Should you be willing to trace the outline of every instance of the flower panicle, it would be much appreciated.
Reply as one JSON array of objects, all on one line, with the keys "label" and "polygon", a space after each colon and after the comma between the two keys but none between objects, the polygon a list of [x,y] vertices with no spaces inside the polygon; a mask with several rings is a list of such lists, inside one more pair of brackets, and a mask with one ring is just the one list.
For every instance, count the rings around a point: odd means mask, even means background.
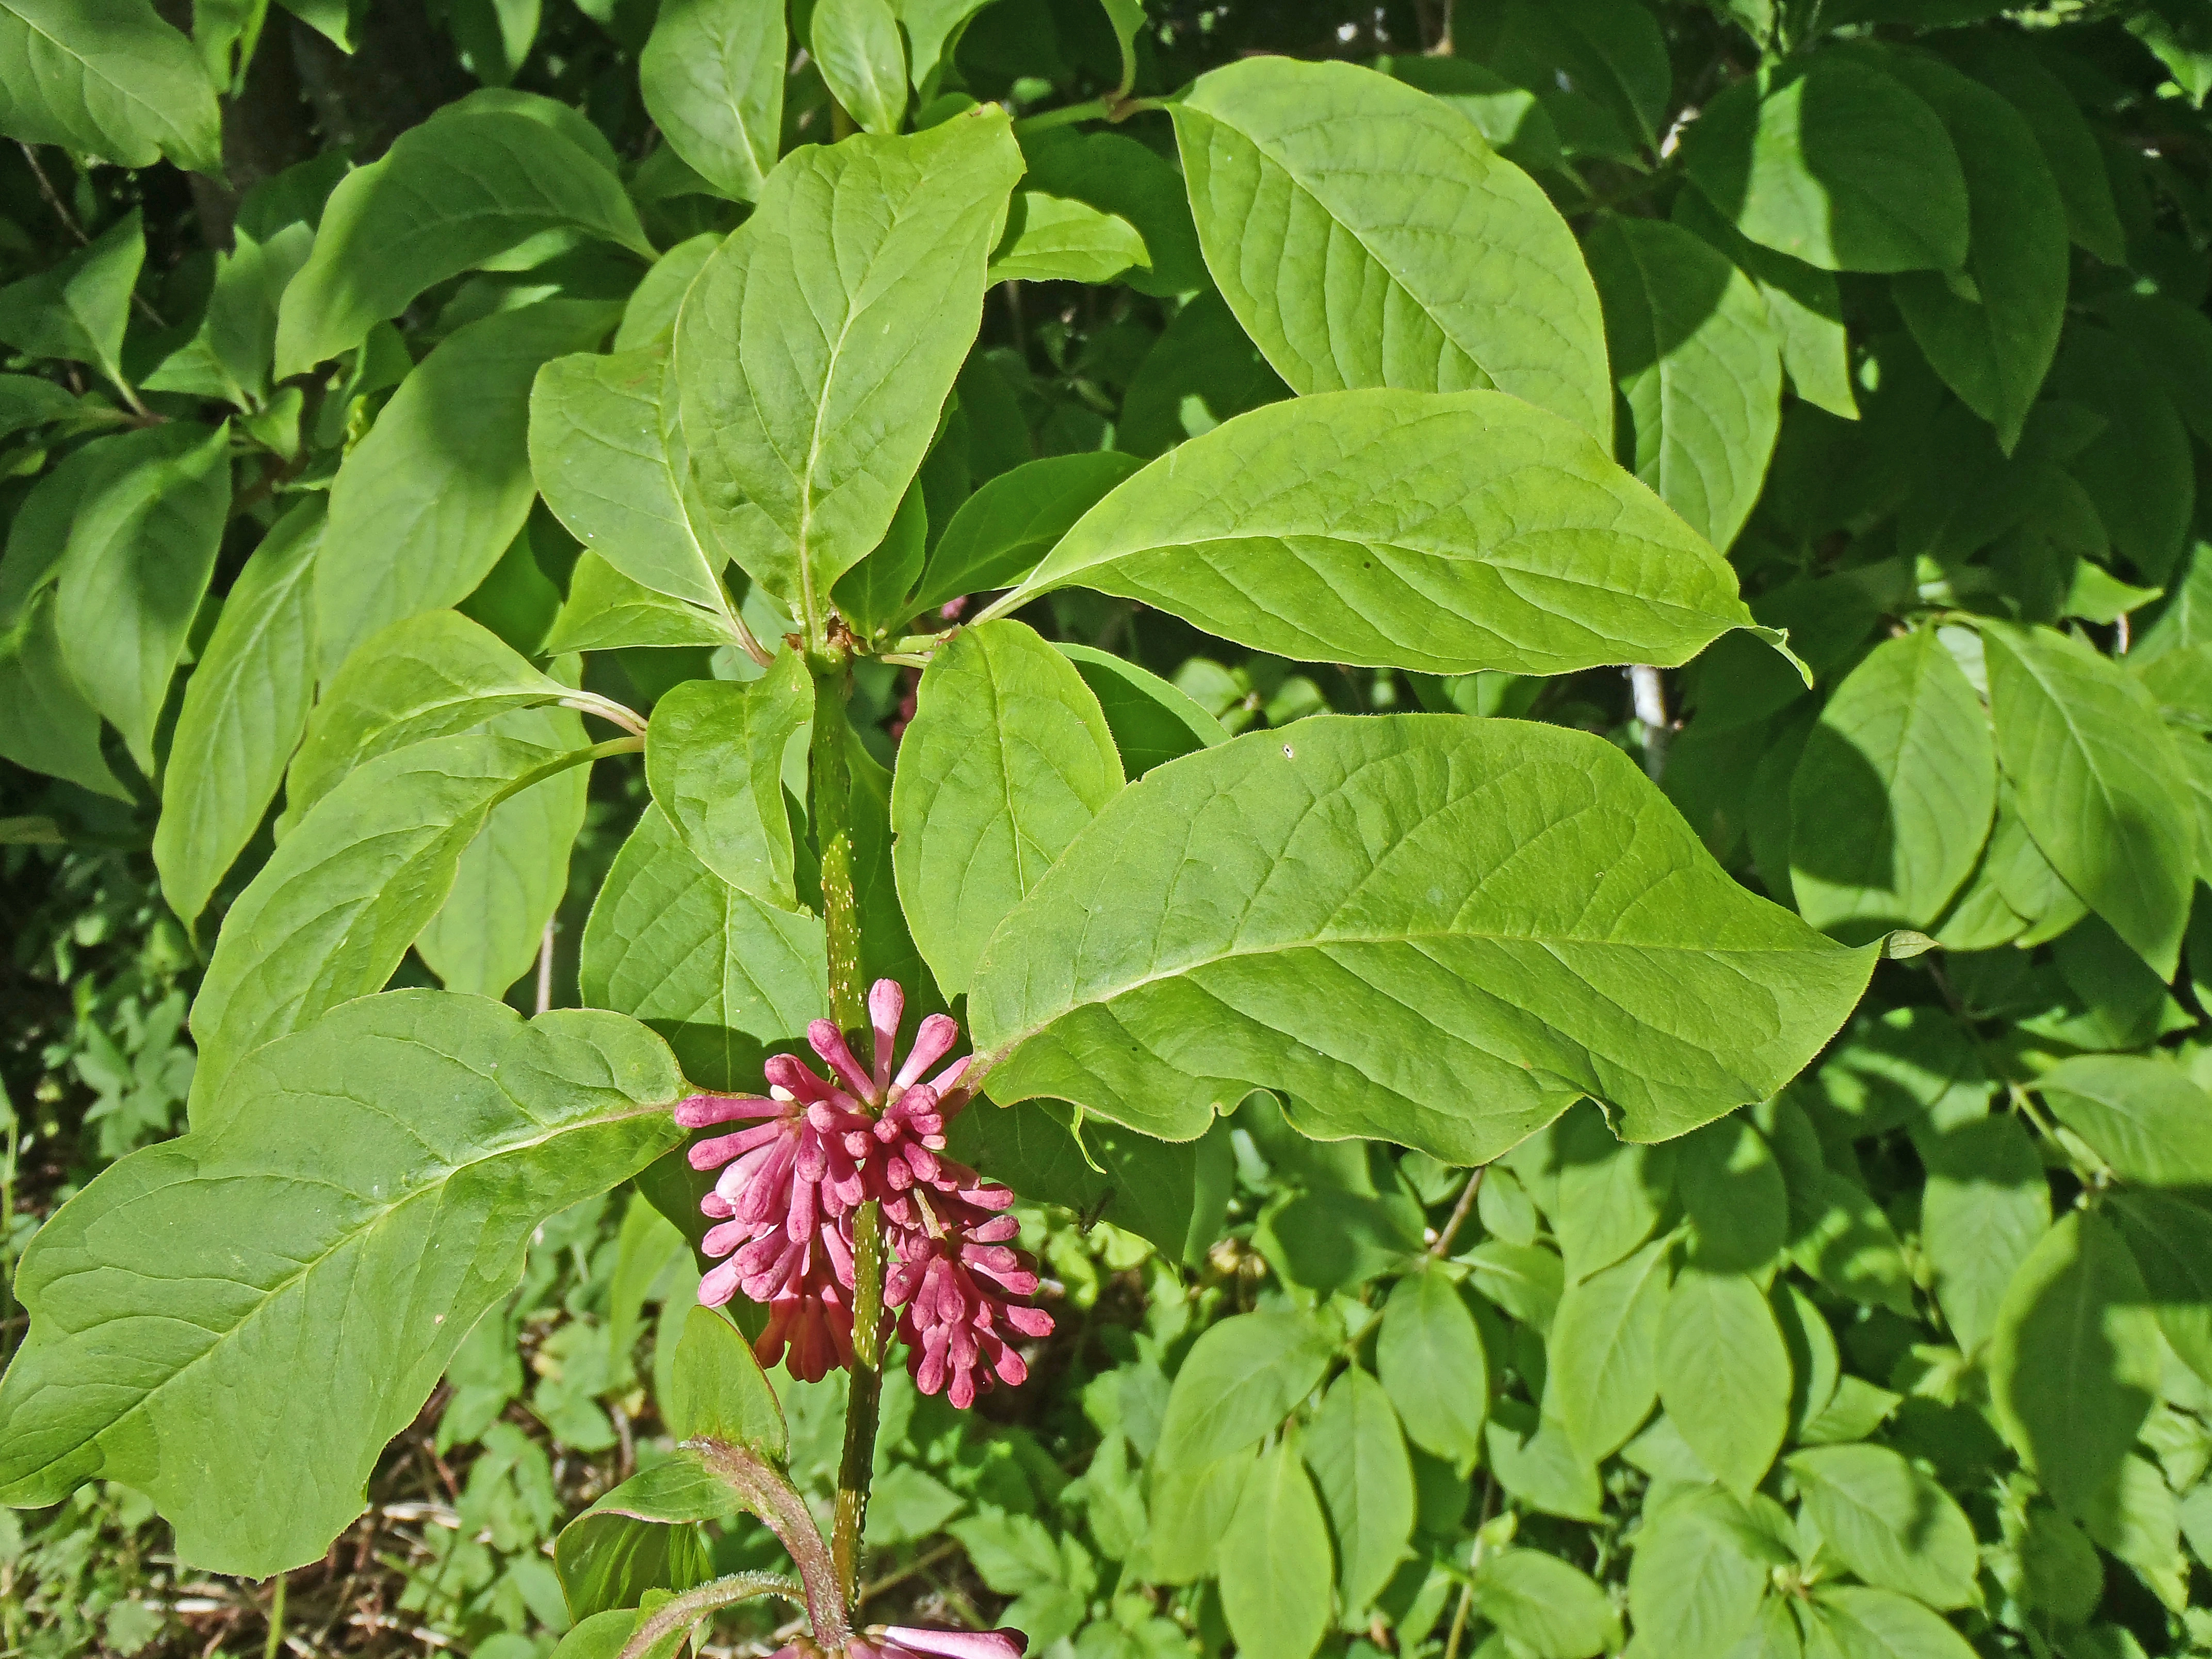
[{"label": "flower panicle", "polygon": [[694,1169],[721,1171],[701,1209],[715,1221],[702,1247],[718,1263],[702,1279],[700,1302],[719,1307],[740,1293],[769,1309],[769,1323],[754,1346],[763,1366],[783,1360],[794,1376],[811,1382],[853,1362],[854,1218],[866,1202],[879,1205],[891,1257],[884,1289],[917,1385],[964,1408],[996,1382],[1017,1387],[1028,1373],[1015,1341],[1049,1334],[1053,1318],[1029,1302],[1040,1285],[1033,1264],[1013,1247],[1012,1194],[945,1155],[947,1123],[970,1102],[969,1056],[948,1060],[959,1036],[957,1023],[941,1012],[923,1018],[902,1060],[896,1048],[905,1006],[902,988],[885,978],[869,992],[872,1064],[863,1066],[832,1020],[813,1021],[806,1037],[826,1076],[793,1054],[773,1055],[764,1065],[765,1096],[692,1096],[676,1107],[677,1121],[689,1129],[744,1125],[696,1142],[688,1154]]}]

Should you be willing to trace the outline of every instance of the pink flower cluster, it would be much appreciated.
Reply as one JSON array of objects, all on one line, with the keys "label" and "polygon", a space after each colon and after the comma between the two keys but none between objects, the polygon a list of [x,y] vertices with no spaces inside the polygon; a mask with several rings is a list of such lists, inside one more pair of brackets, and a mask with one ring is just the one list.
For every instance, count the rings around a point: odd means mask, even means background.
[{"label": "pink flower cluster", "polygon": [[921,1076],[952,1049],[959,1028],[943,1013],[922,1020],[902,1065],[891,1071],[905,997],[897,982],[883,979],[869,994],[874,1066],[864,1070],[833,1021],[815,1020],[807,1041],[832,1073],[826,1079],[793,1055],[774,1055],[765,1065],[766,1097],[690,1097],[676,1107],[677,1121],[689,1128],[750,1121],[752,1126],[697,1142],[689,1153],[694,1168],[722,1171],[701,1208],[716,1220],[702,1247],[719,1263],[701,1282],[700,1302],[720,1307],[740,1291],[770,1311],[755,1350],[764,1366],[784,1358],[793,1375],[811,1382],[853,1361],[854,1216],[865,1202],[877,1201],[893,1257],[884,1286],[917,1385],[964,1408],[995,1379],[1018,1386],[1028,1374],[1012,1339],[1049,1334],[1052,1317],[1027,1302],[1039,1284],[1031,1263],[1006,1243],[1017,1235],[1011,1192],[944,1156],[945,1122],[969,1101],[964,1056],[924,1081]]},{"label": "pink flower cluster", "polygon": [[[1027,1650],[1027,1638],[1020,1632],[1008,1628],[985,1632],[958,1632],[893,1626],[878,1627],[866,1637],[854,1637],[835,1659],[1021,1659]],[[824,1659],[821,1650],[813,1643],[802,1638],[771,1655],[771,1659]]]}]

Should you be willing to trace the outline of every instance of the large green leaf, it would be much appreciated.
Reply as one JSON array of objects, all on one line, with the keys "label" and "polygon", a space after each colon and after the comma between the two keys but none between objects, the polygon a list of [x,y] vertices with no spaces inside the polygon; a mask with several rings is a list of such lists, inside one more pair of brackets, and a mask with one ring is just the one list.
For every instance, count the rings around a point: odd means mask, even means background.
[{"label": "large green leaf", "polygon": [[1576,1451],[1593,1464],[1626,1443],[1650,1413],[1657,1391],[1657,1359],[1663,1312],[1668,1300],[1669,1244],[1662,1240],[1583,1281],[1568,1285],[1559,1300],[1547,1339],[1548,1389],[1555,1389],[1561,1425]]},{"label": "large green leaf", "polygon": [[1935,629],[1929,628],[1881,643],[1844,680],[1812,729],[1791,781],[1790,884],[1800,913],[1813,925],[1856,943],[1893,927],[1929,927],[1976,866],[1996,810],[1997,754],[1980,698]]},{"label": "large green leaf", "polygon": [[812,10],[808,30],[811,50],[830,92],[864,131],[872,134],[896,134],[902,123],[908,100],[908,71],[905,46],[896,0],[818,0]]},{"label": "large green leaf", "polygon": [[2201,1378],[2212,1382],[2212,1218],[2198,1204],[2159,1194],[2133,1193],[2118,1195],[2112,1210],[2142,1273],[2161,1332],[2176,1356]]},{"label": "large green leaf", "polygon": [[1854,1443],[1800,1451],[1787,1461],[1826,1547],[1834,1552],[1857,1577],[1877,1587],[1905,1592],[1937,1608],[1960,1608],[1975,1599],[1979,1560],[1973,1528],[1956,1503],[1935,1480],[1888,1448]]},{"label": "large green leaf", "polygon": [[664,0],[639,59],[639,85],[646,108],[670,146],[707,182],[738,201],[756,201],[777,158],[788,52],[783,7],[774,0]]},{"label": "large green leaf", "polygon": [[1890,56],[1886,66],[1932,106],[1948,131],[1966,178],[1971,230],[1966,270],[1979,301],[1962,298],[1944,275],[1931,271],[1902,274],[1893,286],[1899,308],[1931,364],[1966,404],[1996,427],[2000,444],[2008,454],[2016,445],[2057,347],[2070,272],[2065,204],[2028,122],[2005,98],[1932,58],[1899,52]]},{"label": "large green leaf", "polygon": [[1238,414],[1289,395],[1289,389],[1247,335],[1218,293],[1209,287],[1182,306],[1133,374],[1115,429],[1116,445],[1131,453],[1151,459]]},{"label": "large green leaf", "polygon": [[1690,528],[1571,424],[1501,392],[1427,393],[1371,389],[1303,397],[1243,414],[1145,467],[1086,514],[995,613],[1059,586],[1080,585],[1160,607],[1213,634],[1292,658],[1455,673],[1486,668],[1546,675],[1624,661],[1681,664],[1727,629],[1753,625],[1729,566]]},{"label": "large green leaf", "polygon": [[1335,1350],[1328,1334],[1312,1316],[1291,1310],[1238,1315],[1211,1327],[1199,1337],[1174,1378],[1155,1455],[1159,1468],[1198,1469],[1222,1460],[1267,1437],[1318,1384]]},{"label": "large green leaf", "polygon": [[2144,1055],[2084,1054],[2065,1060],[2043,1075],[2038,1085],[2052,1114],[2091,1147],[2123,1182],[2202,1195],[2212,1190],[2212,1097],[2179,1067]]},{"label": "large green leaf", "polygon": [[[451,890],[416,940],[416,951],[447,990],[501,997],[542,957],[546,932],[568,891],[570,854],[586,817],[589,769],[580,767],[560,773],[496,804],[459,859]],[[557,753],[578,750],[587,742],[580,718],[564,708],[537,708],[511,711],[487,723],[487,733],[532,744]]]},{"label": "large green leaf", "polygon": [[311,497],[276,521],[234,582],[206,650],[187,684],[163,781],[162,808],[152,848],[165,896],[179,917],[193,921],[261,822],[307,722],[314,684],[312,576],[324,519],[322,502]]},{"label": "large green leaf", "polygon": [[2042,151],[2062,198],[2072,240],[2110,265],[2121,266],[2128,260],[2110,175],[2095,134],[2066,84],[2039,59],[2026,40],[2006,30],[1958,30],[1942,37],[1942,50],[1969,73],[2004,96],[2024,115]]},{"label": "large green leaf", "polygon": [[1863,1659],[1971,1659],[1977,1650],[1951,1625],[1917,1601],[1887,1589],[1840,1584],[1823,1589],[1804,1620],[1808,1629],[1818,1633],[1808,1642],[1810,1653],[1837,1652]]},{"label": "large green leaf", "polygon": [[1986,623],[1981,625],[1998,755],[2024,824],[2057,873],[2165,980],[2175,973],[2196,869],[2197,825],[2182,764],[2149,695],[2140,683],[2079,641],[2051,630]]},{"label": "large green leaf", "polygon": [[131,793],[114,775],[101,751],[101,721],[66,666],[54,621],[55,604],[51,590],[40,590],[31,598],[27,610],[0,639],[0,755],[33,770],[67,779],[94,793],[128,801]]},{"label": "large green leaf", "polygon": [[970,989],[969,1018],[999,1099],[1055,1095],[1147,1132],[1188,1139],[1255,1086],[1287,1091],[1295,1122],[1311,1134],[1393,1139],[1461,1164],[1488,1161],[1585,1094],[1614,1103],[1622,1133],[1644,1141],[1680,1133],[1787,1082],[1842,1022],[1871,972],[1872,954],[1838,947],[1730,882],[1631,760],[1597,738],[1551,727],[1443,715],[1316,718],[1170,761],[1114,799],[990,939]]},{"label": "large green leaf", "polygon": [[1704,1486],[1655,1505],[1635,1539],[1629,1574],[1630,1608],[1639,1646],[1648,1646],[1655,1659],[1705,1659],[1729,1653],[1756,1622],[1772,1567],[1789,1557],[1763,1536],[1741,1503],[1717,1487]]},{"label": "large green leaf", "polygon": [[1510,1639],[1516,1649],[1541,1659],[1594,1659],[1620,1640],[1619,1621],[1603,1590],[1581,1570],[1539,1549],[1510,1548],[1482,1555],[1473,1576],[1474,1606],[1480,1614]]},{"label": "large green leaf", "polygon": [[1240,1651],[1282,1659],[1310,1659],[1328,1628],[1333,1574],[1328,1535],[1319,1501],[1295,1446],[1283,1443],[1264,1455],[1245,1484],[1218,1553],[1221,1607]]},{"label": "large green leaf", "polygon": [[2070,328],[2046,386],[2051,397],[2084,405],[2105,422],[2091,441],[2066,460],[2067,470],[2087,494],[2115,550],[2134,563],[2137,577],[2157,583],[2167,580],[2188,543],[2197,489],[2187,425],[2127,335],[2079,320]]},{"label": "large green leaf", "polygon": [[2000,1309],[1987,1360],[1992,1401],[1999,1425],[2054,1502],[2076,1516],[2088,1513],[2114,1479],[2160,1389],[2164,1346],[2141,1273],[2114,1224],[2094,1212],[2075,1211],[2047,1231],[2016,1274]]},{"label": "large green leaf", "polygon": [[222,170],[222,131],[215,90],[189,40],[160,17],[149,0],[0,0],[0,131],[27,143],[58,145],[127,167],[147,168],[165,156],[180,167],[216,175]]},{"label": "large green leaf", "polygon": [[738,637],[722,573],[728,558],[720,544],[702,536],[686,502],[679,435],[669,430],[675,404],[666,387],[667,353],[663,346],[605,355],[584,354],[557,358],[539,368],[531,391],[528,441],[532,473],[549,507],[579,540],[630,580],[651,590],[702,608],[720,622],[725,636]]},{"label": "large green leaf", "polygon": [[382,158],[346,176],[325,207],[308,262],[283,292],[278,328],[275,373],[287,378],[360,343],[375,323],[397,316],[424,289],[550,232],[571,231],[617,243],[650,262],[655,254],[615,173],[552,121],[516,108],[480,107],[449,110],[403,133]]},{"label": "large green leaf", "polygon": [[609,870],[584,932],[578,976],[585,1000],[633,1015],[665,1036],[688,1075],[710,1090],[757,1091],[762,1061],[769,1048],[793,1042],[829,1009],[823,923],[811,915],[785,911],[737,891],[697,861],[659,807],[648,806]]},{"label": "large green leaf", "polygon": [[1024,464],[983,483],[956,511],[936,543],[911,605],[915,613],[938,609],[954,599],[1009,585],[1027,575],[1093,505],[1139,468],[1136,460],[1112,450],[1043,458]]},{"label": "large green leaf", "polygon": [[212,574],[231,500],[228,431],[179,422],[131,434],[128,462],[109,465],[76,507],[59,571],[56,618],[63,655],[88,701],[119,731],[143,771],[154,772],[154,737],[172,678]]},{"label": "large green leaf", "polygon": [[228,912],[192,1010],[191,1027],[199,1046],[191,1098],[195,1115],[248,1051],[317,1020],[337,1004],[380,989],[450,891],[460,856],[491,809],[508,795],[579,759],[509,738],[467,736],[440,738],[386,755],[355,770],[314,807],[283,842]]},{"label": "large green leaf", "polygon": [[1521,85],[1557,96],[1564,83],[1613,117],[1622,134],[1655,148],[1665,130],[1673,72],[1657,19],[1636,0],[1505,0],[1504,3],[1483,6],[1454,17],[1454,52],[1493,68]]},{"label": "large green leaf", "polygon": [[90,243],[46,269],[0,289],[0,339],[33,357],[56,357],[90,364],[118,386],[125,384],[120,362],[134,288],[143,268],[144,245],[140,211],[134,208]]},{"label": "large green leaf", "polygon": [[940,988],[951,995],[969,989],[980,953],[1003,917],[1042,882],[1057,858],[1124,785],[1121,760],[1097,702],[1072,664],[1023,623],[1002,619],[964,630],[937,653],[922,677],[916,713],[905,734],[890,794],[897,886],[905,915]]},{"label": "large green leaf", "polygon": [[1844,419],[1857,418],[1857,401],[1851,374],[1850,350],[1836,275],[1749,240],[1723,218],[1702,191],[1690,190],[1679,192],[1671,215],[1674,222],[1719,249],[1758,286],[1780,349],[1784,368],[1796,393],[1805,400]]},{"label": "large green leaf", "polygon": [[1676,1277],[1665,1303],[1659,1343],[1656,1388],[1666,1413],[1706,1468],[1739,1495],[1748,1495],[1764,1476],[1784,1439],[1789,1425],[1792,1371],[1788,1348],[1766,1295],[1751,1275],[1709,1272],[1692,1266]]},{"label": "large green leaf", "polygon": [[1675,1160],[1675,1148],[1626,1145],[1615,1136],[1600,1109],[1586,1103],[1569,1111],[1521,1150],[1527,1155],[1544,1147],[1547,1176],[1556,1184],[1556,1196],[1547,1200],[1549,1217],[1569,1281],[1583,1279],[1623,1259],[1650,1237],[1668,1203]]},{"label": "large green leaf", "polygon": [[1594,230],[1584,246],[1602,302],[1613,370],[1631,415],[1635,473],[1716,548],[1729,548],[1757,501],[1779,425],[1780,344],[1760,292],[1725,256],[1686,229],[1654,218],[1612,217]]},{"label": "large green leaf", "polygon": [[664,1461],[652,1464],[603,1496],[562,1529],[555,1542],[555,1564],[570,1614],[581,1622],[611,1609],[635,1610],[646,1591],[689,1589],[714,1576],[709,1544],[698,1522],[733,1521],[743,1510],[730,1487],[705,1467],[696,1453],[680,1449]]},{"label": "large green leaf", "polygon": [[610,307],[597,302],[551,300],[492,315],[453,331],[401,384],[368,434],[347,455],[331,489],[331,508],[315,581],[321,671],[325,677],[337,672],[355,645],[395,621],[453,605],[474,590],[525,526],[535,492],[527,447],[531,385],[542,363],[596,341],[614,321]]},{"label": "large green leaf", "polygon": [[2051,1208],[2047,1176],[2033,1141],[2018,1116],[1996,1113],[1947,1125],[1915,1126],[1914,1144],[1928,1175],[1921,1196],[1921,1244],[1934,1277],[1935,1296],[1958,1346],[1971,1357],[1992,1334],[2006,1288],[2051,1224]]},{"label": "large green leaf", "polygon": [[1223,295],[1275,368],[1297,392],[1380,386],[1448,392],[1494,386],[1556,413],[1603,442],[1612,432],[1612,405],[1601,313],[1571,233],[1534,180],[1492,152],[1471,122],[1415,88],[1359,66],[1256,57],[1210,72],[1170,106],[1202,247]]},{"label": "large green leaf", "polygon": [[1096,647],[1055,641],[1055,648],[1070,659],[1098,701],[1121,760],[1125,776],[1133,779],[1183,754],[1227,741],[1230,734],[1218,720],[1184,692],[1132,662]]},{"label": "large green leaf", "polygon": [[577,692],[539,671],[480,624],[454,611],[437,611],[398,622],[368,641],[325,685],[287,778],[286,830],[355,769],[379,757],[428,739],[458,735],[507,712],[576,699]]},{"label": "large green leaf", "polygon": [[794,151],[770,175],[757,212],[708,261],[684,303],[675,341],[683,424],[702,489],[732,526],[728,539],[750,574],[818,627],[834,581],[880,542],[927,450],[981,315],[985,264],[1022,164],[1003,112],[980,111],[907,137],[870,137]]},{"label": "large green leaf", "polygon": [[1014,191],[1004,237],[994,251],[987,272],[987,281],[1073,281],[1102,284],[1147,263],[1143,236],[1127,220],[1081,201],[1030,188]]},{"label": "large green leaf", "polygon": [[689,681],[664,696],[655,706],[647,735],[647,771],[655,799],[697,859],[732,887],[787,911],[799,908],[794,884],[794,853],[784,781],[787,752],[811,726],[814,715],[814,687],[803,658],[786,650],[762,678],[742,684],[714,680]]},{"label": "large green leaf", "polygon": [[1738,82],[1721,94],[1685,132],[1682,149],[1691,179],[1749,240],[1826,270],[1879,271],[1960,269],[1969,247],[1968,197],[1960,159],[1939,116],[1923,98],[1895,77],[1851,56],[1820,52]]},{"label": "large green leaf", "polygon": [[362,1508],[365,1485],[386,1441],[411,1421],[470,1327],[520,1280],[529,1236],[544,1218],[623,1180],[681,1138],[670,1111],[682,1083],[664,1045],[631,1022],[609,1013],[564,1010],[532,1023],[484,999],[414,990],[358,1000],[240,1065],[200,1109],[191,1133],[116,1164],[53,1217],[24,1259],[16,1287],[34,1323],[0,1391],[0,1502],[50,1505],[88,1478],[116,1480],[147,1492],[176,1528],[179,1553],[198,1567],[258,1577],[315,1559]]},{"label": "large green leaf", "polygon": [[[1126,272],[1121,280],[1138,291],[1164,298],[1211,289],[1183,180],[1171,163],[1144,143],[1120,132],[1061,127],[1019,135],[1029,166],[1027,181],[1033,188],[1089,205],[1131,224],[1141,236],[1146,259]],[[913,36],[913,0],[908,0],[908,33]]]},{"label": "large green leaf", "polygon": [[1488,1365],[1479,1328],[1458,1289],[1443,1272],[1433,1268],[1401,1279],[1385,1305],[1375,1357],[1381,1384],[1415,1444],[1462,1468],[1471,1466],[1480,1453],[1490,1392]]},{"label": "large green leaf", "polygon": [[1298,1443],[1324,1504],[1336,1545],[1338,1590],[1341,1606],[1349,1612],[1368,1607],[1388,1583],[1409,1545],[1416,1515],[1414,1479],[1397,1415],[1382,1385],[1361,1367],[1353,1364],[1332,1383],[1315,1419]]},{"label": "large green leaf", "polygon": [[1692,1228],[1691,1264],[1711,1273],[1746,1273],[1764,1279],[1785,1248],[1788,1231],[1788,1194],[1781,1170],[1768,1145],[1746,1115],[1737,1114],[1707,1126],[1680,1141],[1674,1185]]}]

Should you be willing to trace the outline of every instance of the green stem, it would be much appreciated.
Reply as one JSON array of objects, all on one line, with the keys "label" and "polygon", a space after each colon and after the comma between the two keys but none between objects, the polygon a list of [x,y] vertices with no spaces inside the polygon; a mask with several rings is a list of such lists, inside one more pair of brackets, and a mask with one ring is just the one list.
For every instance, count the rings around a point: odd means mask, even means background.
[{"label": "green stem", "polygon": [[[860,929],[853,883],[846,670],[842,661],[815,668],[816,712],[811,756],[832,1018],[851,1041],[870,1030],[860,969]],[[854,1358],[833,1524],[832,1551],[841,1589],[849,1607],[857,1596],[861,1567],[861,1545],[880,1409],[884,1258],[880,1219],[876,1205],[869,1202],[854,1217]]]}]

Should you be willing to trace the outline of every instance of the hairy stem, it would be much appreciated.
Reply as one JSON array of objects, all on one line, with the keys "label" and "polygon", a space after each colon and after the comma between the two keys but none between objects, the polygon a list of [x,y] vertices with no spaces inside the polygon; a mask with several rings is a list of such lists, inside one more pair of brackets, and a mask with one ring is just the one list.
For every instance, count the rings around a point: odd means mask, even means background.
[{"label": "hairy stem", "polygon": [[817,1640],[839,1652],[852,1633],[845,1593],[837,1578],[830,1553],[804,1499],[783,1475],[757,1454],[745,1448],[715,1439],[701,1438],[684,1442],[732,1492],[747,1510],[759,1517],[782,1543],[799,1572],[799,1585]]},{"label": "hairy stem", "polygon": [[753,1597],[774,1595],[800,1604],[802,1598],[801,1586],[789,1580],[765,1573],[746,1572],[720,1578],[668,1600],[640,1624],[622,1650],[618,1659],[640,1659],[657,1643],[672,1632],[684,1629],[717,1608]]},{"label": "hairy stem", "polygon": [[[818,840],[832,1018],[850,1040],[870,1028],[861,981],[860,925],[853,884],[847,701],[849,678],[841,663],[815,671],[816,714],[811,756],[816,828]],[[863,1531],[878,1421],[881,1387],[884,1249],[878,1208],[871,1201],[854,1216],[854,1355],[843,1448],[835,1505],[832,1549],[841,1594],[848,1606],[859,1592]]]}]

